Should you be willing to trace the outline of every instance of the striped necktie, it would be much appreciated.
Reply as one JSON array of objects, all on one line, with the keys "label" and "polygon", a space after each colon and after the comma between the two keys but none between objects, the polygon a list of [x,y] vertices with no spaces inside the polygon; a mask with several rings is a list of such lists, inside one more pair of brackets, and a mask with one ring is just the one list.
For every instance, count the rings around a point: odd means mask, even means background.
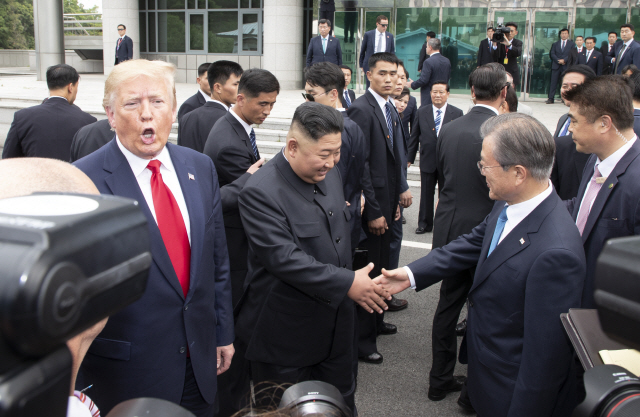
[{"label": "striped necktie", "polygon": [[439,108],[436,112],[435,126],[436,130],[436,136],[440,135],[439,134],[441,119],[441,114],[442,112]]},{"label": "striped necktie", "polygon": [[616,59],[615,63],[614,74],[617,73],[617,69],[619,65],[620,61],[625,50],[627,45],[623,43],[617,58]]},{"label": "striped necktie", "polygon": [[388,101],[385,105],[386,120],[389,133],[389,137],[392,149],[393,147],[394,135],[393,124],[393,120],[394,122],[393,115],[392,117],[393,112],[391,108],[391,105]]},{"label": "striped necktie", "polygon": [[345,101],[348,109],[351,105],[351,103],[349,95],[348,90],[344,90],[344,93]]},{"label": "striped necktie", "polygon": [[254,155],[257,158],[255,159],[259,159],[259,153],[257,148],[256,139],[255,133],[253,127],[249,136]]}]

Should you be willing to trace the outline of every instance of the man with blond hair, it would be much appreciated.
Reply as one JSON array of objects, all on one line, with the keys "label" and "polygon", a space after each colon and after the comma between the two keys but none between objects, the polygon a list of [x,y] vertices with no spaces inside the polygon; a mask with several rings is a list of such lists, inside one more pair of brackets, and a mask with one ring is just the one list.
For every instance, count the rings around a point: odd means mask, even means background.
[{"label": "man with blond hair", "polygon": [[166,143],[177,111],[173,65],[162,61],[130,60],[115,67],[105,82],[104,105],[110,124],[115,130],[115,138],[97,151],[78,161],[74,164],[88,175],[102,194],[112,194],[137,200],[148,220],[153,260],[145,293],[141,299],[110,318],[109,322],[91,346],[79,372],[77,386],[94,385],[93,397],[105,416],[117,403],[133,398],[151,397],[164,399],[179,404],[198,416],[212,416],[217,387],[216,376],[227,370],[234,352],[232,343],[234,338],[228,258],[217,175],[211,159],[193,150]]}]

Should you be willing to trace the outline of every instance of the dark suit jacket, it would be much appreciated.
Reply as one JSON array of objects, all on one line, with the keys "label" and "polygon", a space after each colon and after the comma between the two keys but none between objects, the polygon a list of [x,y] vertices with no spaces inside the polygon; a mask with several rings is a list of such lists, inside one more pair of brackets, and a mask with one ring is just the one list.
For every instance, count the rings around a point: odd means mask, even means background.
[{"label": "dark suit jacket", "polygon": [[485,218],[493,206],[493,202],[489,197],[489,191],[484,177],[480,173],[477,167],[482,147],[482,138],[480,134],[480,127],[484,121],[496,115],[492,110],[476,105],[465,115],[457,119],[455,123],[450,123],[442,127],[436,147],[438,182],[442,187],[439,191],[439,200],[434,219],[433,248],[441,247],[463,234],[468,233]]},{"label": "dark suit jacket", "polygon": [[[518,83],[520,79],[519,72],[519,68],[516,59],[522,55],[523,42],[514,38],[512,41],[511,49],[506,50],[504,45],[498,44],[497,49],[493,51],[493,56],[494,62],[502,63],[506,71],[512,75],[516,83]],[[508,60],[508,62],[505,66],[504,62],[505,56]]]},{"label": "dark suit jacket", "polygon": [[202,153],[211,130],[214,125],[221,117],[225,116],[229,112],[221,104],[209,101],[202,106],[183,115],[179,124],[178,140],[178,145],[187,147]]},{"label": "dark suit jacket", "polygon": [[575,65],[584,64],[586,64],[586,49],[583,45],[581,52],[578,52],[577,46],[574,46],[571,50],[569,56],[568,67]]},{"label": "dark suit jacket", "polygon": [[604,58],[602,54],[594,48],[594,50],[592,51],[588,61],[586,61],[586,54],[585,57],[586,65],[593,69],[597,76],[603,75],[603,70]]},{"label": "dark suit jacket", "polygon": [[245,171],[258,160],[254,154],[249,138],[244,128],[230,112],[225,113],[210,130],[203,153],[211,158],[215,165],[222,194],[224,223],[230,262],[233,299],[234,307],[242,295],[244,282],[247,272],[247,256],[249,249],[238,206],[238,196],[251,175]]},{"label": "dark suit jacket", "polygon": [[178,122],[180,122],[183,116],[188,113],[202,106],[206,103],[206,99],[203,96],[199,89],[195,94],[187,99],[180,107],[178,113]]},{"label": "dark suit jacket", "polygon": [[118,45],[116,40],[115,55],[115,61],[114,66],[121,62],[132,59],[133,55],[133,44],[132,40],[129,36],[125,35],[118,49]]},{"label": "dark suit jacket", "polygon": [[634,133],[638,136],[640,137],[640,109],[635,109],[634,107]]},{"label": "dark suit jacket", "polygon": [[[617,66],[616,74],[621,74],[622,70],[626,65],[633,64],[640,68],[640,43],[632,39],[627,50],[623,54],[622,58]],[[613,49],[608,53],[609,62],[611,62],[612,70],[616,69],[616,63],[612,62],[612,58],[616,58],[625,42],[616,42]]]},{"label": "dark suit jacket", "polygon": [[[612,73],[613,69],[613,67],[611,63],[610,57],[608,57],[609,51],[609,45],[608,41],[603,41],[600,50],[603,56],[603,75],[607,75]],[[622,42],[621,40],[617,40],[616,43],[618,42]],[[614,45],[615,47],[615,42]]]},{"label": "dark suit jacket", "polygon": [[402,119],[403,127],[405,128],[405,132],[408,136],[412,130],[418,113],[417,101],[414,96],[410,96],[408,104],[402,115]]},{"label": "dark suit jacket", "polygon": [[[349,89],[348,92],[351,103],[353,103],[355,100],[356,99],[355,92],[354,90]],[[347,109],[348,107],[345,99],[344,98],[344,91],[340,96],[341,103],[343,108]]]},{"label": "dark suit jacket", "polygon": [[478,51],[477,59],[477,63],[476,63],[478,67],[486,64],[494,62],[493,54],[492,43],[488,41],[488,38],[484,38],[481,42]]},{"label": "dark suit jacket", "polygon": [[[361,68],[365,71],[365,73],[369,70],[369,66],[368,62],[371,55],[375,53],[375,39],[377,28],[369,31],[365,32],[362,43],[361,48],[359,60],[359,64]],[[385,52],[395,53],[394,36],[386,30],[384,36],[386,40],[386,47]]]},{"label": "dark suit jacket", "polygon": [[170,144],[166,145],[177,174],[189,213],[191,242],[190,288],[185,298],[158,228],[129,165],[115,139],[90,155],[76,162],[76,166],[88,175],[102,194],[116,195],[137,200],[147,219],[151,241],[152,263],[145,292],[142,298],[110,318],[105,328],[93,342],[82,364],[76,387],[86,387],[88,383],[102,387],[93,393],[92,398],[106,415],[117,403],[133,398],[144,397],[160,398],[179,404],[182,396],[186,369],[187,351],[190,356],[196,381],[204,400],[212,404],[216,395],[216,347],[233,344],[234,334],[228,257],[224,233],[219,189],[215,168],[209,158],[190,149]]},{"label": "dark suit jacket", "polygon": [[[433,105],[427,105],[419,109],[417,118],[409,140],[408,161],[414,163],[419,144],[420,152],[420,172],[433,173],[437,171],[436,146],[438,139],[435,129],[435,121],[433,115]],[[446,124],[464,115],[462,110],[448,103],[442,120],[441,129]]]},{"label": "dark suit jacket", "polygon": [[115,136],[115,132],[112,131],[108,119],[103,119],[85,126],[78,130],[74,136],[71,144],[70,155],[70,162],[74,162],[86,156],[100,148],[112,140]]},{"label": "dark suit jacket", "polygon": [[568,118],[568,114],[565,114],[559,119],[554,138],[556,146],[556,153],[551,178],[554,187],[561,199],[566,200],[573,198],[577,195],[585,165],[591,154],[584,154],[577,151],[570,132],[563,136],[559,136],[563,126]]},{"label": "dark suit jacket", "polygon": [[[636,235],[640,234],[640,183],[638,179],[640,175],[640,141],[636,140],[634,144],[618,163],[602,186],[592,205],[582,236],[587,262],[587,272],[582,304],[583,308],[596,308],[594,300],[594,284],[597,259],[607,240],[612,238]],[[586,164],[577,197],[566,202],[575,223],[586,187],[593,175],[597,155],[592,155]]]},{"label": "dark suit jacket", "polygon": [[313,37],[310,41],[307,51],[306,62],[307,67],[319,62],[330,62],[338,65],[342,65],[342,54],[340,42],[338,38],[330,35],[329,34],[327,43],[326,52],[323,52],[322,41],[322,37],[320,36]]},{"label": "dark suit jacket", "polygon": [[421,96],[421,107],[432,103],[430,94],[433,83],[437,81],[449,81],[451,70],[451,63],[448,58],[439,53],[435,54],[432,54],[429,59],[425,61],[419,79],[415,81],[411,84],[411,88],[414,89],[420,88]]},{"label": "dark suit jacket", "polygon": [[41,104],[14,112],[14,117],[5,142],[1,158],[26,157],[37,157],[58,159],[66,162],[70,161],[70,151],[73,138],[77,131],[84,126],[96,122],[96,118],[84,112],[77,106],[69,103],[65,98],[52,97],[47,99]]},{"label": "dark suit jacket", "polygon": [[[319,10],[322,11],[335,11],[335,0],[330,0],[326,2],[321,0],[320,2],[320,6]],[[335,25],[335,22],[332,22],[332,25]]]},{"label": "dark suit jacket", "polygon": [[391,224],[398,203],[402,185],[402,167],[400,149],[397,138],[392,145],[389,139],[389,133],[385,117],[373,94],[368,89],[363,96],[358,98],[347,111],[348,116],[360,127],[365,137],[369,142],[370,153],[368,167],[374,191],[374,195],[368,195],[365,188],[365,197],[366,201],[363,216],[366,221],[374,220],[384,216],[388,224]]},{"label": "dark suit jacket", "polygon": [[[569,57],[571,52],[575,47],[574,41],[567,39],[564,50],[562,50],[562,40],[559,40],[552,44],[549,54],[552,62],[552,70],[559,70],[564,71],[569,63]],[[560,65],[557,61],[560,59],[564,59],[566,65]]]},{"label": "dark suit jacket", "polygon": [[237,336],[248,341],[246,359],[284,366],[299,367],[315,365],[341,352],[353,350],[354,304],[346,295],[354,279],[354,272],[349,270],[351,266],[351,254],[349,220],[350,216],[342,190],[342,183],[338,169],[330,170],[324,180],[314,185],[305,182],[296,175],[282,153],[278,152],[274,157],[249,179],[240,196],[240,211],[249,242],[249,270],[246,290],[237,309]]},{"label": "dark suit jacket", "polygon": [[422,46],[420,51],[417,71],[420,72],[422,69],[425,60],[429,58],[429,56],[426,51],[427,43],[425,42]]},{"label": "dark suit jacket", "polygon": [[468,395],[479,416],[524,417],[555,417],[570,416],[576,404],[572,354],[573,350],[559,319],[561,313],[580,306],[580,299],[585,277],[585,257],[578,231],[557,195],[553,192],[502,240],[488,258],[487,256],[499,215],[505,202],[497,202],[488,217],[469,233],[458,238],[449,244],[408,265],[414,274],[417,290],[423,289],[451,275],[477,266],[472,286],[468,295],[467,332],[461,348],[463,362],[465,349],[468,362]]}]

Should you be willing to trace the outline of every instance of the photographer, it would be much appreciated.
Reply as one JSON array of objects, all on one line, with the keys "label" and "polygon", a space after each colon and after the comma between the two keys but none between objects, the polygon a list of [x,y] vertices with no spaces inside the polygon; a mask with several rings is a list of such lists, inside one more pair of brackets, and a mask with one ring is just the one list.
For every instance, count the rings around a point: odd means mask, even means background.
[{"label": "photographer", "polygon": [[[520,77],[517,59],[522,54],[523,42],[514,38],[518,33],[518,27],[516,23],[508,22],[503,28],[497,27],[493,36],[493,62],[497,62],[503,65],[506,71],[511,74],[514,80],[514,87],[517,91],[520,84]],[[494,39],[501,29],[509,29],[509,32],[504,34],[503,40],[499,43]]]}]

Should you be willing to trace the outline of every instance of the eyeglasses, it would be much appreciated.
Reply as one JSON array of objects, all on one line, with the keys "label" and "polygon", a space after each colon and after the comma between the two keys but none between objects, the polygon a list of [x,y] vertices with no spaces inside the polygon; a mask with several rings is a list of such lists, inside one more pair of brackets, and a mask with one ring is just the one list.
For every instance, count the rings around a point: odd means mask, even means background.
[{"label": "eyeglasses", "polygon": [[478,161],[477,164],[477,166],[481,174],[483,174],[483,171],[486,169],[497,167],[501,167],[501,165],[493,166],[484,166],[481,161]]},{"label": "eyeglasses", "polygon": [[388,27],[388,24],[378,24],[383,27]]},{"label": "eyeglasses", "polygon": [[123,31],[126,29],[116,29],[119,31]]},{"label": "eyeglasses", "polygon": [[320,94],[314,95],[316,96],[306,93],[302,93],[303,98],[306,100],[313,102],[315,101],[315,97],[318,97],[323,95],[327,93],[328,92],[325,92]]}]

